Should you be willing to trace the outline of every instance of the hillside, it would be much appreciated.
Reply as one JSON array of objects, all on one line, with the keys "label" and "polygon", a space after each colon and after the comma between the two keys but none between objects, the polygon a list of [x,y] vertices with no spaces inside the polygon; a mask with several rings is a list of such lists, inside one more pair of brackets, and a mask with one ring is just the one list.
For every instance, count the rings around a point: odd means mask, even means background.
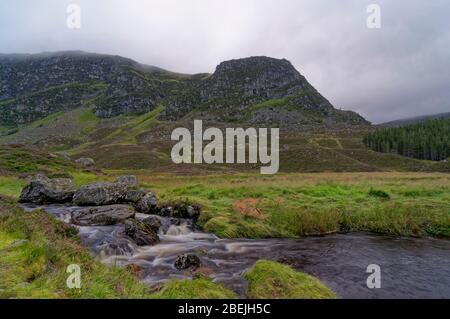
[{"label": "hillside", "polygon": [[161,105],[165,108],[159,115],[159,119],[173,121],[188,116],[224,122],[239,122],[255,124],[293,126],[308,124],[328,126],[341,123],[350,124],[368,124],[365,120],[355,113],[337,110],[309,84],[307,80],[286,60],[281,60],[265,57],[255,57],[221,62],[213,74],[188,75],[169,72],[156,67],[143,65],[122,57],[79,52],[61,52],[33,55],[0,55],[0,124],[4,127],[14,127],[35,121],[57,112],[67,112],[82,107],[91,107],[95,116],[101,118],[111,118],[121,115],[139,115],[152,111]]}]

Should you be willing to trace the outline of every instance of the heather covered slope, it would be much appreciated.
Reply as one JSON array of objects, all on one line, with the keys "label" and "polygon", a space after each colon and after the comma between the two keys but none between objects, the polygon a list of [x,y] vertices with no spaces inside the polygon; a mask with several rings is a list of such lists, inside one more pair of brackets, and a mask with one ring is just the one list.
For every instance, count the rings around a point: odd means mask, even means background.
[{"label": "heather covered slope", "polygon": [[[170,140],[170,133],[177,127],[192,127],[193,123],[189,120],[173,122],[159,120],[157,116],[163,107],[159,107],[153,111],[139,116],[122,116],[110,119],[97,119],[90,109],[79,109],[65,113],[58,113],[24,126],[15,133],[0,137],[0,144],[23,144],[37,148],[45,148],[56,154],[77,159],[81,157],[89,157],[94,159],[97,167],[109,169],[144,169],[162,172],[184,172],[190,174],[205,172],[221,172],[225,170],[232,172],[255,172],[259,169],[256,165],[240,164],[232,165],[220,164],[208,165],[204,164],[192,165],[187,164],[177,165],[172,162],[170,152],[175,142]],[[280,130],[280,172],[321,172],[325,171],[344,172],[405,171],[439,171],[446,172],[450,171],[450,162],[428,161],[405,157],[396,154],[375,152],[364,145],[363,138],[371,129],[363,127],[355,127],[351,130],[342,129],[328,130],[290,131]],[[216,127],[225,128],[226,124],[216,123]]]}]

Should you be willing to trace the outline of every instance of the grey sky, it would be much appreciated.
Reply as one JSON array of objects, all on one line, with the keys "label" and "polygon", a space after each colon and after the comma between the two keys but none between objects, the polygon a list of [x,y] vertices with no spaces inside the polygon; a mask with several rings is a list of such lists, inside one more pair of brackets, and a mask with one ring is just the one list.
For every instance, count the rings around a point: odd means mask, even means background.
[{"label": "grey sky", "polygon": [[[378,122],[412,116],[450,111],[450,2],[446,0],[222,0],[161,0],[157,1],[131,0],[39,0],[2,0],[0,4],[0,53],[35,53],[43,51],[78,50],[122,55],[146,64],[156,65],[173,71],[189,73],[212,72],[219,61],[254,55],[264,55],[288,59],[326,97],[338,108],[355,110],[373,122]],[[369,3],[378,3],[382,9],[382,29],[368,29],[366,25],[366,9]],[[82,28],[78,30],[69,30],[66,25],[68,3],[78,3],[81,7]]]}]

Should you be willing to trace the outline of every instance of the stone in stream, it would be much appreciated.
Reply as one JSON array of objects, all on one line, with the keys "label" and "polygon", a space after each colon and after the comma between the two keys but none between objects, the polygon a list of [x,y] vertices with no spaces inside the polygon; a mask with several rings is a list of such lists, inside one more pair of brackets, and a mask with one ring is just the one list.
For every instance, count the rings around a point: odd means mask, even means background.
[{"label": "stone in stream", "polygon": [[99,182],[83,186],[76,191],[73,197],[74,204],[81,206],[95,206],[126,203],[137,203],[145,196],[147,192],[137,187],[137,182],[135,176],[121,176],[114,183],[108,182]]},{"label": "stone in stream", "polygon": [[141,199],[137,201],[134,207],[138,212],[145,214],[150,214],[157,213],[157,199],[156,197],[153,193],[149,192],[148,193],[144,195]]},{"label": "stone in stream", "polygon": [[51,203],[65,203],[71,201],[75,192],[75,187],[73,184],[71,179],[65,178],[60,178],[50,179],[42,174],[38,174],[33,176],[29,183],[22,191],[19,200],[22,203],[32,203],[41,205]]},{"label": "stone in stream", "polygon": [[141,222],[151,229],[156,233],[158,233],[159,229],[160,228],[162,224],[160,219],[156,216],[151,216],[142,220]]},{"label": "stone in stream", "polygon": [[157,234],[151,227],[144,223],[139,221],[133,220],[126,220],[125,223],[125,234],[132,239],[139,246],[154,245],[159,242],[159,238]]},{"label": "stone in stream", "polygon": [[135,216],[135,212],[131,206],[125,205],[106,205],[108,206],[90,207],[86,207],[77,209],[71,213],[71,223],[81,226],[100,226],[113,225],[124,222],[126,220]]},{"label": "stone in stream", "polygon": [[178,270],[182,270],[189,269],[195,270],[200,267],[201,263],[200,259],[198,256],[191,254],[184,254],[179,256],[178,256],[175,261],[174,265]]}]

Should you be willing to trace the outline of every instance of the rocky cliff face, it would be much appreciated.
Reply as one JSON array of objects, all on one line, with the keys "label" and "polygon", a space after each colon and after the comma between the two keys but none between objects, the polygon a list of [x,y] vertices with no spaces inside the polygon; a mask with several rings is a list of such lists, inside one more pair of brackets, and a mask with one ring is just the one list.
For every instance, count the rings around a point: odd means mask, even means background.
[{"label": "rocky cliff face", "polygon": [[307,88],[309,84],[291,64],[290,62],[285,59],[281,60],[265,57],[251,57],[248,58],[223,62],[218,66],[214,74],[207,80],[202,88],[201,93],[202,101],[212,105],[216,102],[220,108],[225,104],[231,105],[237,102],[243,106],[262,101],[267,99],[280,98],[293,93],[301,89]]},{"label": "rocky cliff face", "polygon": [[145,66],[121,57],[75,52],[63,52],[37,55],[0,55],[0,125],[11,126],[28,123],[56,112],[70,110],[82,106],[92,107],[96,116],[104,118],[114,117],[123,114],[142,114],[153,110],[159,105],[165,106],[159,117],[164,120],[176,120],[189,115],[218,121],[273,125],[332,124],[337,123],[362,124],[368,123],[356,113],[338,111],[308,83],[306,79],[285,59],[280,60],[266,57],[253,57],[222,62],[213,74],[185,75],[173,73],[154,67]]},{"label": "rocky cliff face", "polygon": [[[55,112],[69,110],[87,104],[94,105],[96,114],[100,117],[110,117],[126,113],[143,113],[151,110],[156,106],[156,101],[161,95],[161,89],[158,83],[148,83],[137,73],[133,73],[134,69],[139,70],[142,66],[131,60],[120,57],[85,53],[81,52],[64,52],[34,55],[0,55],[0,123],[4,125],[24,124],[46,116]],[[158,70],[150,67],[149,71]]]}]

